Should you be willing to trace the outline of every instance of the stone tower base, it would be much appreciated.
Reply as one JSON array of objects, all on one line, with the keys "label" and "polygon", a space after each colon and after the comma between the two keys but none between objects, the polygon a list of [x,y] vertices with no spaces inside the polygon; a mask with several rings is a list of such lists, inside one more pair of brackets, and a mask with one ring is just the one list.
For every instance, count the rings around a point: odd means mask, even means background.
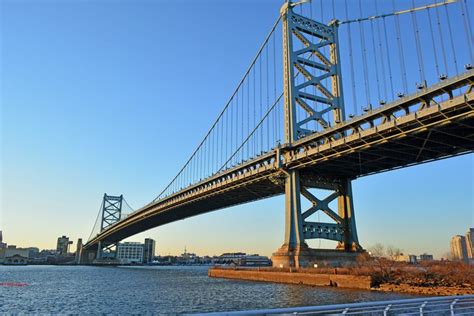
[{"label": "stone tower base", "polygon": [[305,245],[294,249],[289,249],[288,245],[284,245],[276,251],[271,258],[274,268],[281,268],[296,267],[294,268],[312,267],[316,264],[319,266],[328,266],[338,267],[354,265],[356,263],[357,257],[363,253],[363,251],[346,251],[339,249],[312,249]]}]

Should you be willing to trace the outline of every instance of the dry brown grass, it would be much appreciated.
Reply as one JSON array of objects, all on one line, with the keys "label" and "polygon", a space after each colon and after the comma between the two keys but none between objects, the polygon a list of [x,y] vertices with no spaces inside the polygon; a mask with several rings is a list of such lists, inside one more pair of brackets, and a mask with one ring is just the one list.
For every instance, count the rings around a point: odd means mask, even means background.
[{"label": "dry brown grass", "polygon": [[[360,275],[371,276],[375,286],[382,284],[404,284],[412,286],[431,287],[457,287],[474,289],[474,267],[461,262],[443,261],[438,261],[422,262],[418,264],[411,264],[403,262],[398,262],[382,257],[374,258],[365,254],[360,257],[354,266],[343,268],[324,267],[314,268],[275,268],[271,267],[249,268],[252,269],[270,272],[293,272],[308,273],[327,274]],[[229,269],[250,269],[247,267],[225,267]]]}]

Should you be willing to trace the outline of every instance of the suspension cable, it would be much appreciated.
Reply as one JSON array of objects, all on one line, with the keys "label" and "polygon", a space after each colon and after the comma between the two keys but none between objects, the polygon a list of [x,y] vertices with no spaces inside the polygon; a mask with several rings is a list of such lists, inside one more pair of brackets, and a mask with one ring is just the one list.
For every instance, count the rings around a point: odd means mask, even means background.
[{"label": "suspension cable", "polygon": [[432,19],[430,9],[427,9],[428,16],[429,22],[429,26],[432,43],[432,47],[434,55],[435,62],[435,66],[438,78],[440,77],[440,72],[439,68],[437,51],[435,41],[433,28],[432,23]]},{"label": "suspension cable", "polygon": [[249,74],[251,70],[254,66],[257,60],[261,54],[279,23],[281,19],[281,15],[279,15],[276,21],[260,47],[256,55],[252,61],[250,65],[234,91],[231,97],[203,139],[181,169],[180,169],[178,173],[171,181],[158,195],[152,202],[154,202],[159,198],[171,187],[174,182],[183,171],[187,167],[190,162],[196,155],[212,130],[217,123],[221,118],[229,107],[230,103],[234,96],[240,88],[242,84],[245,79]]},{"label": "suspension cable", "polygon": [[381,101],[380,86],[379,74],[378,65],[378,61],[376,49],[375,44],[375,33],[374,29],[373,20],[371,20],[370,23],[371,31],[371,35],[373,51],[375,68],[376,79],[377,89],[377,93],[378,101]]},{"label": "suspension cable", "polygon": [[226,163],[232,159],[245,144],[258,129],[264,122],[270,113],[276,106],[279,102],[283,95],[283,93],[282,92],[278,98],[268,110],[259,122],[255,127],[251,133],[244,141],[234,152],[228,159],[227,162],[218,170],[220,171],[224,170]]},{"label": "suspension cable", "polygon": [[449,70],[447,60],[445,47],[444,42],[443,30],[442,30],[440,17],[439,10],[439,5],[435,10],[437,19],[438,31],[439,36],[440,34],[441,47],[443,59],[443,61],[445,68],[445,75],[448,76],[449,74]]},{"label": "suspension cable", "polygon": [[[399,53],[400,64],[401,78],[402,76],[403,91],[406,95],[408,90],[407,86],[406,71],[404,55],[403,46],[401,39],[401,35],[400,26],[399,15],[395,16],[395,17],[397,36],[398,49]],[[392,4],[394,11],[395,9],[395,2],[396,1],[392,0]]]},{"label": "suspension cable", "polygon": [[100,205],[99,210],[100,211],[98,211],[94,226],[93,227],[88,239],[89,242],[92,238],[93,233],[94,235],[94,231],[98,223],[100,216],[101,213],[103,208],[104,202],[104,200],[103,199]]},{"label": "suspension cable", "polygon": [[126,200],[124,197],[123,200],[128,207],[128,209],[129,207],[132,211],[136,209],[132,208]]},{"label": "suspension cable", "polygon": [[445,7],[444,5],[447,21],[449,34],[450,38],[450,42],[455,66],[456,74],[460,72],[459,71],[456,56],[456,51],[454,46],[453,37],[450,19],[449,15],[446,4]]},{"label": "suspension cable", "polygon": [[[385,67],[384,52],[382,46],[381,34],[380,27],[380,20],[376,20],[377,31],[378,45],[381,56],[381,65],[382,79],[384,94],[384,101],[388,100],[387,99],[387,87],[386,82]],[[375,5],[376,13],[378,16],[378,9],[377,0],[375,0]]]},{"label": "suspension cable", "polygon": [[[273,35],[273,40],[272,38],[273,44],[273,77],[274,81],[273,85],[274,89],[274,99],[276,99],[277,90],[276,83],[276,46],[274,34]],[[275,138],[275,142],[277,142],[278,138],[278,118],[277,113],[278,107],[277,109],[274,113],[274,124]]]},{"label": "suspension cable", "polygon": [[[419,30],[416,15],[413,10],[411,13],[413,27],[414,31],[416,48],[417,53],[418,65],[420,77],[421,85],[426,88],[426,80],[424,70],[424,65],[419,34]],[[415,0],[412,0],[412,6],[415,7]]]},{"label": "suspension cable", "polygon": [[[367,101],[367,105],[368,107],[371,103],[370,89],[368,77],[368,71],[367,58],[365,40],[364,32],[363,28],[363,24],[359,22],[359,27],[361,43],[361,50],[363,62],[364,77],[365,85],[366,97]],[[359,0],[359,11],[362,16],[362,7],[361,0]]]},{"label": "suspension cable", "polygon": [[[347,29],[349,49],[350,67],[351,87],[353,106],[353,114],[356,115],[357,113],[357,101],[356,92],[355,79],[353,54],[352,41],[351,25],[349,24]],[[348,18],[348,5],[347,0],[345,0],[344,4],[345,6],[345,14],[347,20]]]},{"label": "suspension cable", "polygon": [[[269,59],[268,50],[268,46],[267,44],[265,51],[266,49],[266,96],[267,102],[266,100],[267,106],[267,111],[270,105],[269,82]],[[270,120],[267,120],[267,145],[269,149],[270,147]]]},{"label": "suspension cable", "polygon": [[387,31],[386,22],[385,16],[382,20],[383,22],[384,37],[385,41],[385,46],[387,61],[388,65],[389,77],[390,84],[391,98],[393,101],[394,97],[394,89],[392,72],[391,65],[391,61],[389,48]]},{"label": "suspension cable", "polygon": [[381,18],[392,16],[398,16],[403,14],[412,13],[418,11],[436,7],[443,5],[446,5],[455,3],[459,0],[447,0],[441,3],[437,3],[415,8],[416,7],[414,7],[410,9],[398,11],[386,14],[371,16],[363,18],[355,19],[351,20],[341,21],[337,22],[340,24],[343,24],[359,22],[371,20]]},{"label": "suspension cable", "polygon": [[469,44],[472,42],[472,32],[471,27],[469,22],[469,18],[467,14],[467,8],[465,8],[465,3],[464,1],[460,1],[461,11],[463,17],[464,27],[466,35],[470,57],[471,64],[472,63],[474,63],[474,58],[472,46],[472,45]]}]

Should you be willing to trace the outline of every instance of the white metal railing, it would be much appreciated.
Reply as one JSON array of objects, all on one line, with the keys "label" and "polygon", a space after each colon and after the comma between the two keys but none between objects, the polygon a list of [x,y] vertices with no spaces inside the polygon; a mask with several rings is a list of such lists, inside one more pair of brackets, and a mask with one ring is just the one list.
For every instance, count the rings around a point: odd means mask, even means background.
[{"label": "white metal railing", "polygon": [[257,310],[209,313],[205,315],[298,315],[329,315],[406,315],[474,315],[474,295],[465,295],[461,296],[450,296],[421,298],[384,301],[378,301],[359,303],[317,306],[297,307]]}]

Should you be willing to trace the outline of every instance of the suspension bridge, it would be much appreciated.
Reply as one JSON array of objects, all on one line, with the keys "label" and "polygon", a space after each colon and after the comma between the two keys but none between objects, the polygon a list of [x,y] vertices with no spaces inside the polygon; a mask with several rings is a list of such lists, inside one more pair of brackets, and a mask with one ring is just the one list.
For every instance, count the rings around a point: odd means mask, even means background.
[{"label": "suspension bridge", "polygon": [[[82,251],[81,261],[86,263],[114,256],[114,248],[119,241],[142,231],[192,216],[283,194],[285,198],[285,229],[283,245],[272,256],[274,266],[305,266],[319,260],[352,260],[363,249],[358,240],[351,182],[360,177],[473,152],[474,147],[473,38],[469,2],[465,0],[430,1],[321,1],[308,2],[284,2],[278,17],[233,93],[200,143],[174,178],[154,200],[137,210],[132,210],[121,196],[104,196],[94,228]],[[332,240],[338,243],[336,249],[316,250],[308,247],[306,241],[315,238]],[[331,222],[316,221],[314,214],[325,213]],[[301,197],[309,201],[312,207],[303,211]],[[313,189],[324,189],[330,193],[326,196],[318,196]]]}]

